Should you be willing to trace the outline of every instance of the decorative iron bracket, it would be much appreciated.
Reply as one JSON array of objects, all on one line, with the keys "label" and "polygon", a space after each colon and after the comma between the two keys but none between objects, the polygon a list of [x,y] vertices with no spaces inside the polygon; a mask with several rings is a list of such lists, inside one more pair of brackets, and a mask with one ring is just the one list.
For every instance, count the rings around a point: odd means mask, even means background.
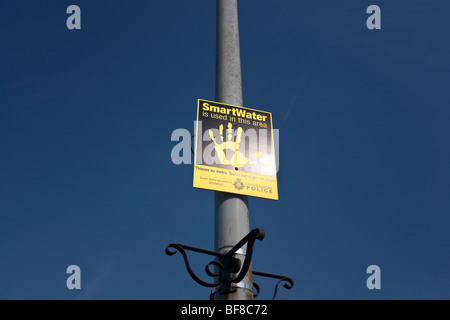
[{"label": "decorative iron bracket", "polygon": [[[256,240],[263,240],[265,236],[264,230],[260,229],[254,229],[248,234],[229,251],[225,254],[180,244],[169,244],[165,251],[167,255],[172,256],[178,252],[182,253],[187,271],[194,281],[203,286],[214,288],[224,294],[236,291],[236,284],[240,283],[244,278],[248,271],[252,260],[253,252],[253,247]],[[205,268],[205,272],[208,276],[216,279],[216,282],[207,282],[198,277],[191,268],[186,251],[191,251],[216,257],[216,258],[208,263]],[[280,280],[276,285],[273,300],[276,298],[278,287],[281,282],[286,282],[283,287],[289,290],[295,285],[291,278],[283,276],[253,271],[252,274],[254,275],[272,278]],[[246,255],[243,263],[233,256],[247,243]],[[259,286],[254,281],[253,286],[255,291],[254,298],[259,294],[260,290]],[[211,271],[210,266],[216,266],[216,271]],[[213,298],[213,294],[211,294],[211,299]]]}]

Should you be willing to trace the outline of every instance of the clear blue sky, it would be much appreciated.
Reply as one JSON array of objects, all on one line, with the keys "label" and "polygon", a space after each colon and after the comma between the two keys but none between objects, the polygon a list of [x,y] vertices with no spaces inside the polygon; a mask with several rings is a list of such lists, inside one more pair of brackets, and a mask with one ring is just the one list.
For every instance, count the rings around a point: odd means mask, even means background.
[{"label": "clear blue sky", "polygon": [[[208,299],[209,289],[198,286],[187,274],[181,256],[167,257],[163,249],[173,241],[213,250],[213,191],[192,189],[193,165],[173,165],[171,133],[178,128],[193,130],[197,99],[215,100],[215,0],[120,1],[2,0],[0,10],[0,299]],[[297,284],[290,292],[280,288],[279,299],[450,299],[450,30],[448,17],[450,2],[446,0],[371,1],[337,0],[239,0],[244,106],[272,112],[274,127],[280,130],[279,201],[250,198],[250,227],[266,229],[266,239],[255,244],[254,270],[289,275]],[[82,290],[70,292],[66,287],[66,267],[75,264],[82,268]],[[81,7],[82,30],[66,29],[66,8],[73,3]],[[367,266],[380,265],[382,290],[369,291],[366,286]],[[368,30],[366,8],[372,4],[380,5],[382,30]],[[261,298],[272,298],[273,281],[260,280]],[[192,260],[199,275],[208,261],[199,257]]]}]

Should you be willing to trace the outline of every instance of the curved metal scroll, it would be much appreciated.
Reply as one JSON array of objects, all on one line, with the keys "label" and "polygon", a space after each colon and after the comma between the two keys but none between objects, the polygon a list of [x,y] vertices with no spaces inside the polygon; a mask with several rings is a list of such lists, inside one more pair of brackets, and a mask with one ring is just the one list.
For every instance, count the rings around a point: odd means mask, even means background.
[{"label": "curved metal scroll", "polygon": [[[186,246],[178,244],[169,244],[165,251],[167,255],[172,256],[179,252],[182,254],[185,264],[187,270],[189,274],[192,278],[195,281],[199,284],[206,287],[215,287],[221,284],[223,282],[221,281],[216,283],[212,283],[206,282],[200,279],[193,271],[191,267],[185,250],[184,249]],[[216,274],[210,273],[209,266],[211,264],[213,264],[218,267],[222,270],[224,266],[220,263],[216,261],[211,261],[206,267],[206,273],[211,276],[213,276]],[[172,251],[169,249],[172,248],[176,250]]]},{"label": "curved metal scroll", "polygon": [[248,242],[247,249],[243,265],[239,274],[236,278],[230,281],[234,283],[238,283],[242,281],[247,273],[249,269],[251,263],[253,252],[253,247],[254,243],[257,239],[261,241],[265,236],[264,230],[260,229],[254,229],[236,245],[229,251],[225,257],[233,257],[236,252],[244,245]]},{"label": "curved metal scroll", "polygon": [[265,273],[256,271],[253,271],[253,275],[266,277],[270,278],[279,279],[275,287],[274,294],[272,300],[275,300],[278,292],[278,288],[281,283],[284,282],[288,282],[283,284],[283,287],[288,290],[292,289],[294,285],[294,281],[290,278],[285,276],[278,275]]},{"label": "curved metal scroll", "polygon": [[[265,236],[264,230],[260,229],[254,229],[240,241],[229,251],[225,254],[180,244],[170,244],[165,248],[166,255],[173,256],[179,251],[183,257],[187,271],[194,281],[203,286],[213,288],[213,292],[220,289],[223,292],[231,292],[233,289],[232,283],[239,284],[245,277],[250,267],[253,253],[253,247],[256,240],[263,240]],[[216,282],[207,282],[201,279],[195,274],[190,265],[186,250],[210,255],[216,257],[205,266],[205,273],[210,277],[220,279]],[[275,299],[278,291],[278,287],[282,282],[286,282],[283,286],[288,290],[292,289],[294,282],[291,278],[285,276],[270,274],[256,271],[252,271],[254,275],[278,279],[273,296],[273,300]],[[238,250],[242,248],[246,243],[247,245],[244,261],[242,264],[240,259],[234,257]],[[254,297],[256,298],[260,292],[260,288],[258,284],[253,281]],[[216,267],[215,272],[210,269],[211,265]],[[210,297],[213,298],[213,293]]]},{"label": "curved metal scroll", "polygon": [[[250,266],[253,252],[253,245],[256,240],[262,240],[265,234],[263,230],[259,229],[254,229],[228,252],[224,254],[184,245],[180,244],[169,244],[165,251],[167,255],[172,256],[179,252],[182,254],[186,268],[190,276],[199,284],[206,287],[216,287],[224,284],[228,286],[232,283],[239,283],[244,278],[248,271]],[[190,265],[186,250],[192,251],[215,256],[216,260],[211,261],[206,265],[205,270],[206,274],[211,277],[220,277],[219,282],[206,282],[199,278],[193,271]],[[247,242],[247,252],[241,268],[241,260],[234,257],[234,256],[239,249],[246,244]],[[211,265],[218,267],[218,272],[214,272],[209,269]],[[234,278],[231,276],[239,272],[239,274]]]}]

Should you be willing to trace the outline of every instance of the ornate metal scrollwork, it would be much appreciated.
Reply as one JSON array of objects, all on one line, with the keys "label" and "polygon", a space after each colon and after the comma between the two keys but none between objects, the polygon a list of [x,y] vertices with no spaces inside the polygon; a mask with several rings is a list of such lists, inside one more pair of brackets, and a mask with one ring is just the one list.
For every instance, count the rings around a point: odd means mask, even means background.
[{"label": "ornate metal scrollwork", "polygon": [[[180,244],[169,244],[165,251],[167,255],[172,256],[179,252],[183,257],[187,271],[194,281],[203,286],[213,288],[219,290],[223,293],[233,292],[234,285],[238,284],[243,280],[249,269],[251,263],[253,252],[253,247],[256,240],[263,240],[265,236],[265,232],[261,229],[254,229],[229,251],[225,254],[189,246]],[[217,279],[216,282],[207,282],[198,277],[191,268],[186,251],[191,251],[216,257],[205,266],[205,273],[210,277]],[[291,278],[283,276],[253,271],[253,275],[279,279],[278,283],[276,284],[273,299],[276,297],[279,284],[283,282],[288,282],[283,285],[288,291],[295,285]],[[247,243],[246,253],[243,263],[233,256]],[[253,283],[254,297],[258,296],[260,292],[260,288],[257,283]],[[216,271],[211,271],[210,266],[216,267]]]},{"label": "ornate metal scrollwork", "polygon": [[[253,275],[265,277],[270,278],[279,279],[275,287],[274,294],[272,300],[275,300],[276,296],[277,296],[278,290],[279,285],[283,282],[288,282],[283,284],[283,287],[288,290],[292,289],[294,285],[294,281],[290,278],[285,276],[278,275],[266,273],[255,271],[253,271]],[[253,284],[254,284],[255,287],[255,281]]]}]

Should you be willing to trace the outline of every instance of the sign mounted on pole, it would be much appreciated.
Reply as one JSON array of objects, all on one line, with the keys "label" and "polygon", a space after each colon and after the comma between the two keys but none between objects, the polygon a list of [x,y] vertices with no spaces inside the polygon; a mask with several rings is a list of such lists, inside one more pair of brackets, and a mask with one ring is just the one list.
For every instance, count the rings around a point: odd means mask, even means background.
[{"label": "sign mounted on pole", "polygon": [[199,99],[197,113],[195,148],[194,177],[193,187],[198,188],[278,200],[278,195],[272,119],[271,113],[252,109]]}]

